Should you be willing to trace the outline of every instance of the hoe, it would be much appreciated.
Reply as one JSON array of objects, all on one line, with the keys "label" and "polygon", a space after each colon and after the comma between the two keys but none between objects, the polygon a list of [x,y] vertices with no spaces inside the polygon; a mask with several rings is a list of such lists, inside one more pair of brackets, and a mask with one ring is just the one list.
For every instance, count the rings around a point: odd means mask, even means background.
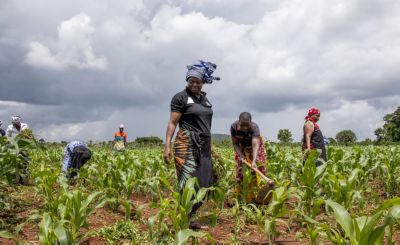
[{"label": "hoe", "polygon": [[270,179],[264,175],[261,171],[256,168],[253,168],[251,164],[249,162],[245,161],[243,161],[250,169],[257,173],[260,177],[266,181],[266,185],[261,188],[255,200],[255,203],[260,204],[268,204],[270,201],[272,197],[272,194],[269,192],[275,188],[272,178]]}]

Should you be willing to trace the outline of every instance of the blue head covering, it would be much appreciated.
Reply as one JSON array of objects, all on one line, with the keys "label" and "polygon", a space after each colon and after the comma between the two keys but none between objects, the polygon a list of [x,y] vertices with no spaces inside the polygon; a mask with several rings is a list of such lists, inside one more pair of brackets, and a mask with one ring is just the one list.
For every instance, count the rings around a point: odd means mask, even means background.
[{"label": "blue head covering", "polygon": [[220,78],[218,77],[213,77],[212,74],[215,70],[217,66],[216,64],[210,62],[202,61],[204,60],[200,60],[192,65],[188,65],[187,68],[188,70],[186,76],[186,81],[191,77],[196,77],[200,79],[205,83],[211,84],[214,80],[220,80]]}]

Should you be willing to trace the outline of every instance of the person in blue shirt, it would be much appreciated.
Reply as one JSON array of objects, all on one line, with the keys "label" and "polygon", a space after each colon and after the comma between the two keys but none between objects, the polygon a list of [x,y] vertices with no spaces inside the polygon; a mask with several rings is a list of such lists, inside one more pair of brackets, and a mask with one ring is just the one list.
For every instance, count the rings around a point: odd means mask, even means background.
[{"label": "person in blue shirt", "polygon": [[69,179],[75,177],[80,168],[89,160],[90,160],[92,154],[86,143],[79,141],[72,141],[65,147],[64,152],[64,157],[62,163],[62,174]]}]

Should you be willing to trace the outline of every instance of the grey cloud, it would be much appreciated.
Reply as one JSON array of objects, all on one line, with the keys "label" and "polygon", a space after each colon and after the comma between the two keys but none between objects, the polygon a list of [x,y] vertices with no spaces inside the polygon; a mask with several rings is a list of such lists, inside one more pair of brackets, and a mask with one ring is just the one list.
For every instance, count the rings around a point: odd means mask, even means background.
[{"label": "grey cloud", "polygon": [[[294,110],[302,111],[313,104],[328,112],[347,104],[362,107],[366,111],[382,110],[389,111],[394,105],[400,90],[399,73],[396,65],[400,61],[398,17],[397,13],[400,7],[395,1],[338,1],[331,3],[322,3],[318,1],[256,1],[251,4],[247,1],[143,1],[103,1],[39,1],[34,4],[16,0],[0,2],[0,101],[13,101],[27,103],[0,109],[0,116],[7,118],[18,110],[37,129],[45,132],[46,125],[52,125],[50,129],[57,133],[57,125],[72,127],[74,123],[84,128],[96,127],[106,130],[113,129],[108,124],[116,124],[125,117],[133,126],[137,121],[138,113],[144,113],[145,123],[140,123],[140,133],[148,131],[162,135],[168,118],[169,104],[172,95],[185,87],[185,66],[198,58],[208,59],[218,64],[216,75],[221,76],[222,80],[205,88],[213,104],[215,119],[214,128],[224,130],[225,125],[218,125],[233,120],[240,111],[251,111],[267,122],[272,115],[282,117],[281,111]],[[74,37],[65,46],[58,30],[63,23],[82,13],[90,17],[90,26],[93,30],[84,35],[83,41],[87,44],[68,52],[69,44],[74,45]],[[49,49],[49,60],[27,59],[32,49],[31,44],[36,42]],[[91,49],[94,60],[104,57],[108,64],[97,69],[84,65],[86,49]],[[85,137],[101,138],[101,129],[94,133],[84,132]],[[371,135],[371,125],[357,132],[361,135]],[[56,59],[56,66],[46,65],[52,57]],[[373,125],[380,120],[379,116],[368,124]],[[151,129],[149,121],[155,121],[162,125],[153,125]],[[368,105],[358,103],[357,101],[368,101]],[[357,124],[352,121],[347,127]]]}]

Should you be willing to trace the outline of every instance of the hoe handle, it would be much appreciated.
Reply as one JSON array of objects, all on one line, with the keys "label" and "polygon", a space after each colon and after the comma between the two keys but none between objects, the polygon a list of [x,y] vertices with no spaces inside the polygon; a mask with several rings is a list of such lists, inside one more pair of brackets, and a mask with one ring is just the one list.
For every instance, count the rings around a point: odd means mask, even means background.
[{"label": "hoe handle", "polygon": [[274,181],[270,179],[264,175],[261,171],[256,168],[253,168],[251,164],[245,160],[241,161],[246,164],[249,168],[256,172],[257,174],[269,183],[270,181]]}]

